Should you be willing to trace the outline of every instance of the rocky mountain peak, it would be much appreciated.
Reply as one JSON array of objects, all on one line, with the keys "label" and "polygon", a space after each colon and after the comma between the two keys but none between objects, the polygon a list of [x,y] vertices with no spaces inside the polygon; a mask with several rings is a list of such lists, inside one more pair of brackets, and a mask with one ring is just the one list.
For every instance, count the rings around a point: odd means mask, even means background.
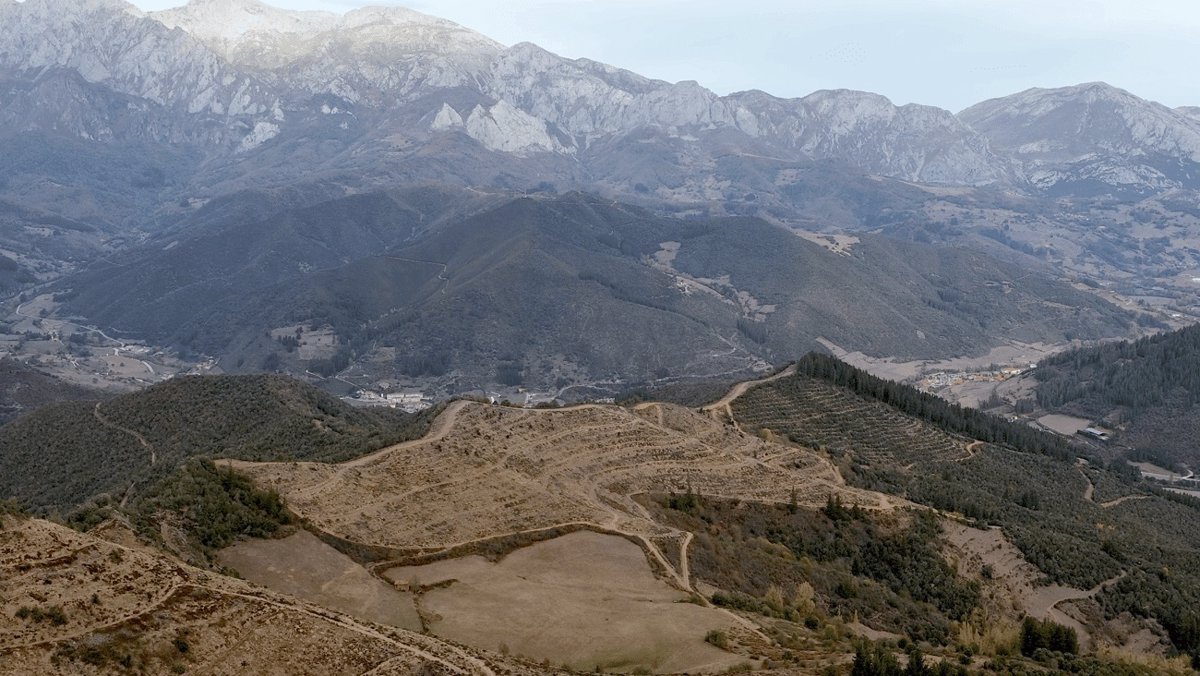
[{"label": "rocky mountain peak", "polygon": [[1174,109],[1180,114],[1200,122],[1200,107],[1185,106]]},{"label": "rocky mountain peak", "polygon": [[170,28],[177,27],[204,41],[234,41],[249,33],[260,32],[272,32],[288,34],[317,32],[331,28],[337,24],[339,16],[325,12],[302,12],[281,10],[256,0],[191,0],[187,5],[177,8],[151,13],[152,17]]},{"label": "rocky mountain peak", "polygon": [[1138,191],[1200,186],[1200,126],[1193,117],[1101,82],[1051,89],[1031,89],[1009,96],[982,102],[961,112],[958,117],[988,138],[996,148],[1011,154],[1024,164],[1028,180],[1043,188],[1075,184],[1110,186]]}]

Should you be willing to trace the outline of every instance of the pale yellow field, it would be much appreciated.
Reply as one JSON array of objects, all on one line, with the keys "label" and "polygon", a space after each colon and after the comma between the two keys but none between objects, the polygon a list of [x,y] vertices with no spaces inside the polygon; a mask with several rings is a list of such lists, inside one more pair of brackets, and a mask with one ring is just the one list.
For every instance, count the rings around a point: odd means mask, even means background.
[{"label": "pale yellow field", "polygon": [[244,579],[272,590],[341,611],[360,619],[416,631],[423,629],[412,596],[374,577],[364,568],[306,531],[302,530],[283,539],[271,540],[256,539],[242,542],[219,552],[220,563],[237,571]]},{"label": "pale yellow field", "polygon": [[422,566],[391,568],[384,576],[403,586],[437,586],[420,595],[420,605],[428,617],[435,618],[430,628],[436,635],[469,644],[589,671],[597,666],[626,671],[639,668],[672,673],[721,670],[745,660],[703,642],[708,630],[736,631],[737,624],[727,612],[683,602],[689,597],[654,576],[640,547],[621,537],[582,531],[520,549],[494,564],[476,555]]},{"label": "pale yellow field", "polygon": [[[340,613],[267,591],[246,582],[198,570],[148,550],[133,549],[41,520],[0,517],[0,674],[123,673],[132,669],[141,673],[254,674],[360,674],[464,673],[485,675],[547,673],[499,656],[461,648],[428,636],[356,620]],[[21,607],[61,610],[61,622],[17,616]]]}]

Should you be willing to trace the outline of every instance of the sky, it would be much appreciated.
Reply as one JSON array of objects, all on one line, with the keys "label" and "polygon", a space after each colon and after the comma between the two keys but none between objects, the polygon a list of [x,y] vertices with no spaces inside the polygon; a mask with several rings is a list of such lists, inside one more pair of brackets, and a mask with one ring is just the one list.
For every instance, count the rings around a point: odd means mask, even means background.
[{"label": "sky", "polygon": [[[666,81],[694,80],[720,94],[757,88],[781,97],[799,97],[820,89],[859,89],[883,94],[896,103],[923,103],[958,111],[974,103],[1035,87],[1054,87],[1101,80],[1169,106],[1200,105],[1200,79],[1194,76],[1194,65],[1200,63],[1200,2],[1189,0],[454,0],[267,0],[277,7],[343,12],[364,5],[401,5],[460,23],[507,45],[529,41],[566,57],[588,57]],[[184,0],[133,0],[144,9],[159,9],[183,4]]]}]

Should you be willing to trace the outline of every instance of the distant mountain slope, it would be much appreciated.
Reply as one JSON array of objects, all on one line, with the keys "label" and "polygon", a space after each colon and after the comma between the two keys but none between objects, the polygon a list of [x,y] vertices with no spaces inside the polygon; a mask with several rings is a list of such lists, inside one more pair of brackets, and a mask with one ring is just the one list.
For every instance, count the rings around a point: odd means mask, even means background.
[{"label": "distant mountain slope", "polygon": [[[979,351],[1001,339],[1060,341],[1065,333],[1090,337],[1126,335],[1129,318],[1110,304],[1053,280],[1053,270],[1028,270],[961,249],[941,249],[866,235],[844,256],[757,219],[692,220],[668,218],[594,197],[571,195],[554,199],[522,199],[437,228],[408,245],[264,288],[223,282],[222,296],[207,303],[177,303],[172,300],[191,290],[179,281],[211,276],[192,271],[213,257],[196,255],[191,242],[146,258],[136,267],[109,280],[96,273],[70,306],[75,312],[112,308],[100,318],[123,329],[152,330],[154,339],[177,341],[202,352],[221,355],[227,368],[257,367],[266,352],[283,349],[265,336],[269,330],[298,325],[332,327],[347,359],[363,359],[386,348],[397,371],[414,375],[457,370],[480,382],[492,381],[498,368],[517,369],[528,384],[603,378],[648,379],[656,373],[702,375],[747,368],[752,363],[798,357],[824,337],[848,349],[916,358]],[[312,212],[328,214],[320,222],[358,223],[363,205],[382,204],[377,196],[335,201]],[[128,278],[151,295],[129,304]],[[226,260],[255,259],[264,253],[244,246]]]},{"label": "distant mountain slope", "polygon": [[[585,59],[568,60],[526,43],[508,48],[454,23],[401,8],[364,8],[340,16],[279,10],[251,0],[199,0],[177,9],[146,14],[121,1],[32,0],[0,6],[0,21],[12,29],[0,38],[0,68],[17,94],[0,113],[25,131],[37,128],[82,141],[92,151],[169,141],[197,163],[165,167],[161,197],[167,206],[177,199],[293,181],[298,173],[372,186],[397,179],[505,188],[531,188],[548,181],[561,189],[616,189],[620,194],[672,204],[712,201],[712,163],[721,162],[733,196],[760,192],[765,206],[786,204],[787,174],[754,185],[764,158],[775,174],[796,163],[831,160],[857,173],[936,183],[975,185],[1007,180],[1007,169],[989,152],[985,140],[946,111],[918,106],[897,107],[878,95],[835,90],[788,102],[757,93],[720,97],[693,82],[667,83]],[[637,173],[649,161],[676,165],[683,175],[679,185],[653,185]],[[658,143],[629,145],[621,140],[649,132]],[[146,53],[156,55],[151,67],[144,66]]]},{"label": "distant mountain slope", "polygon": [[1133,446],[1137,453],[1168,464],[1200,469],[1200,453],[1195,444],[1200,422],[1200,324],[1132,342],[1113,343],[1066,352],[1043,360],[1036,371],[1038,403],[1047,409],[1064,411],[1091,419],[1104,419],[1121,428],[1120,440]]},{"label": "distant mountain slope", "polygon": [[141,391],[102,402],[80,401],[49,405],[0,428],[0,495],[41,511],[68,510],[101,493],[119,494],[140,481],[169,474],[190,457],[297,458],[338,460],[354,456],[424,432],[430,416],[410,416],[391,409],[355,409],[304,383],[277,376],[185,376]]},{"label": "distant mountain slope", "polygon": [[321,270],[335,268],[409,241],[428,228],[436,226],[444,214],[471,208],[472,198],[454,190],[426,189],[400,190],[345,197],[317,186],[306,196],[248,193],[214,202],[192,216],[187,226],[172,229],[147,245],[96,263],[89,269],[63,283],[74,294],[68,309],[101,324],[117,326],[158,339],[167,338],[198,310],[226,305],[234,298]]},{"label": "distant mountain slope", "polygon": [[1176,188],[1200,189],[1200,124],[1194,118],[1101,82],[1056,89],[1035,89],[977,104],[961,112],[958,117],[985,136],[997,150],[1010,155],[1021,165],[1027,178],[1034,187],[1061,193],[1124,190],[1139,192],[1161,191]]},{"label": "distant mountain slope", "polygon": [[97,391],[69,384],[10,358],[0,358],[0,426],[8,422],[20,415],[37,409],[42,406],[61,401],[88,399],[95,399],[101,394]]},{"label": "distant mountain slope", "polygon": [[[1187,109],[1171,110],[1102,84],[1031,91],[974,106],[958,115],[926,105],[896,105],[876,94],[844,90],[820,91],[799,99],[780,99],[755,90],[721,97],[693,82],[668,83],[586,59],[567,59],[525,42],[507,47],[461,25],[401,8],[364,8],[341,15],[280,10],[253,0],[197,0],[179,8],[147,14],[120,0],[33,0],[0,4],[0,81],[12,94],[0,103],[0,120],[11,134],[43,137],[49,159],[30,146],[5,153],[12,182],[0,185],[0,198],[76,219],[104,221],[141,234],[168,224],[196,203],[250,187],[266,189],[299,181],[362,189],[434,183],[509,191],[546,188],[597,192],[656,207],[767,216],[793,222],[812,216],[802,175],[816,163],[835,168],[839,182],[870,176],[934,185],[995,186],[1061,193],[1147,192],[1197,187],[1197,120]],[[64,144],[84,167],[103,164],[111,170],[74,175],[53,161]],[[862,226],[824,218],[823,225]]]},{"label": "distant mountain slope", "polygon": [[1174,111],[1191,118],[1200,121],[1200,107],[1192,106],[1177,107]]}]

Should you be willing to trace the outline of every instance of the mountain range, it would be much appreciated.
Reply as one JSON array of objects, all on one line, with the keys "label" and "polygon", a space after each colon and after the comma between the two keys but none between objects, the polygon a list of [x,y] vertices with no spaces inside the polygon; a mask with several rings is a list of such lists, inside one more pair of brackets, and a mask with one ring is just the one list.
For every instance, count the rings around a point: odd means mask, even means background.
[{"label": "mountain range", "polygon": [[[0,274],[8,291],[55,291],[67,317],[216,357],[227,370],[275,365],[276,333],[286,327],[333,328],[339,349],[319,357],[339,366],[370,356],[404,374],[457,366],[481,379],[501,365],[545,384],[586,372],[589,378],[716,372],[801,355],[822,339],[877,355],[924,358],[985,351],[1001,342],[1127,336],[1138,314],[1114,308],[1068,283],[1110,276],[1152,287],[1142,273],[1175,276],[1188,260],[1163,258],[1163,248],[1117,238],[1126,231],[1079,220],[1097,200],[1156,201],[1176,217],[1200,188],[1200,120],[1193,109],[1172,110],[1103,83],[1027,91],[954,112],[920,105],[897,106],[877,94],[836,89],[787,100],[757,90],[720,96],[693,82],[666,83],[588,59],[565,59],[529,43],[505,46],[455,23],[402,8],[366,8],[339,14],[282,11],[254,0],[194,0],[181,8],[146,13],[121,0],[0,0]],[[650,339],[617,322],[602,323],[610,335],[582,352],[576,338],[592,329],[584,310],[654,328]],[[820,246],[785,233],[787,228],[815,232],[852,231],[853,247]]]},{"label": "mountain range", "polygon": [[[194,0],[182,8],[146,14],[121,0],[10,0],[0,5],[0,18],[8,29],[0,40],[0,67],[9,82],[4,115],[9,137],[41,133],[97,144],[172,144],[142,180],[178,197],[203,199],[237,184],[269,185],[299,178],[344,180],[351,169],[360,183],[422,180],[501,188],[531,188],[541,183],[672,203],[741,200],[748,192],[763,193],[769,203],[788,204],[786,172],[795,165],[828,159],[863,174],[931,184],[1000,185],[1031,191],[1120,190],[1143,192],[1200,187],[1200,123],[1188,109],[1172,110],[1102,83],[1024,92],[976,105],[958,114],[922,105],[896,106],[880,95],[845,90],[821,91],[799,99],[780,99],[758,90],[719,96],[693,82],[667,83],[586,59],[568,60],[527,43],[507,47],[454,23],[401,8],[366,8],[339,15],[278,10],[253,0]],[[462,155],[467,162],[445,162],[446,154]]]}]

